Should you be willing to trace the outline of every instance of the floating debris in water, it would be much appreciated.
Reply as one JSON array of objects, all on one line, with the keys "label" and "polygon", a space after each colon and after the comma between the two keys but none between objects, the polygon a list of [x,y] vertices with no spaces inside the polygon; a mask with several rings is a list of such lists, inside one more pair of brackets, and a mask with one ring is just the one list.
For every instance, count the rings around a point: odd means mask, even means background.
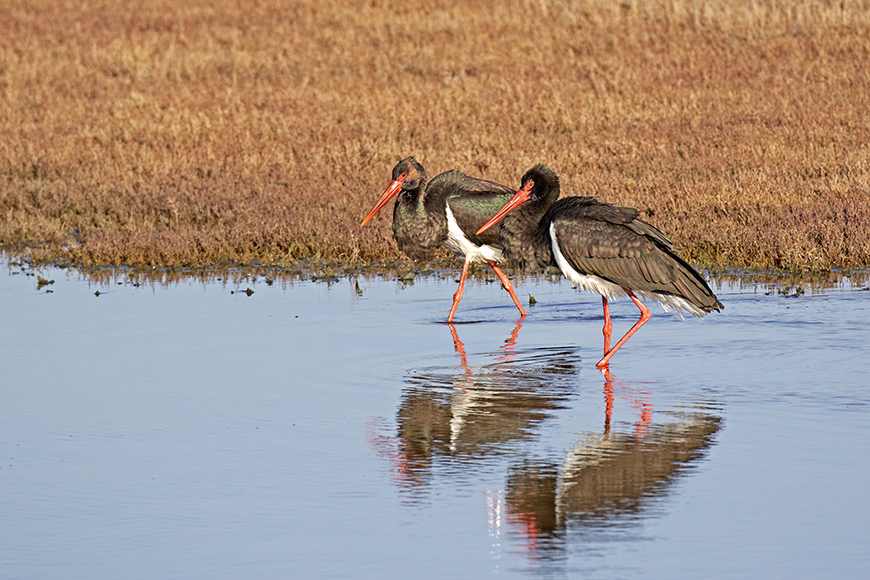
[{"label": "floating debris in water", "polygon": [[329,285],[336,283],[340,281],[339,277],[332,274],[327,274],[320,276],[312,276],[311,279],[314,282],[325,282]]},{"label": "floating debris in water", "polygon": [[802,296],[805,292],[802,287],[795,287],[793,291],[791,287],[785,287],[779,291],[779,294],[785,297],[792,298]]},{"label": "floating debris in water", "polygon": [[534,296],[529,293],[529,305],[533,305],[536,304],[537,301]]},{"label": "floating debris in water", "polygon": [[55,283],[54,279],[50,280],[46,279],[41,276],[37,276],[37,290],[41,290],[44,286],[50,285]]}]

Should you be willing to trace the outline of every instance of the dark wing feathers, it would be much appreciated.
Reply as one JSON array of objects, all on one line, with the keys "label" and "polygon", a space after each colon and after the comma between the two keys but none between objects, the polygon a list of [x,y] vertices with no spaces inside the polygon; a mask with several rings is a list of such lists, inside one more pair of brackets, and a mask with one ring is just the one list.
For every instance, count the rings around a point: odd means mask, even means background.
[{"label": "dark wing feathers", "polygon": [[459,171],[452,170],[441,174],[432,179],[427,188],[427,195],[433,195],[439,197],[452,197],[476,193],[492,193],[512,195],[516,192],[509,187],[492,182],[467,176]]},{"label": "dark wing feathers", "polygon": [[568,213],[576,217],[587,217],[594,220],[624,226],[636,233],[654,240],[663,247],[676,252],[673,242],[655,227],[639,219],[639,212],[634,208],[617,206],[599,202],[595,197],[576,197],[563,198],[551,206],[549,212],[551,219],[556,213],[563,214]]},{"label": "dark wing feathers", "polygon": [[485,244],[497,244],[498,238],[498,228],[492,227],[478,235],[477,230],[485,224],[498,210],[505,203],[510,199],[510,194],[481,193],[448,198],[447,202],[458,224],[470,241],[478,245]]},{"label": "dark wing feathers", "polygon": [[559,245],[565,257],[579,273],[594,275],[629,289],[682,296],[703,310],[708,311],[722,307],[701,276],[689,265],[675,254],[674,244],[655,228],[639,219],[637,210],[598,203],[590,198],[573,198],[579,200],[569,202],[572,198],[567,198],[554,204],[551,217]]},{"label": "dark wing feathers", "polygon": [[635,219],[631,222],[625,225],[638,234],[654,240],[664,248],[672,252],[678,251],[671,240],[666,237],[661,231],[649,224],[639,219]]}]

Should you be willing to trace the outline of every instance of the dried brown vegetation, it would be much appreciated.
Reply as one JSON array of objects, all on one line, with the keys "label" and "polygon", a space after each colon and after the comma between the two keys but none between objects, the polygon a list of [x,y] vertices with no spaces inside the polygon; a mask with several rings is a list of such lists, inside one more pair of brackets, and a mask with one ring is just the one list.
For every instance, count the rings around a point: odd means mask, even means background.
[{"label": "dried brown vegetation", "polygon": [[803,270],[867,266],[870,259],[870,0],[817,1],[567,0],[441,0],[425,4],[389,1],[260,0],[256,1],[84,0],[74,3],[49,0],[8,0],[0,6],[0,242],[36,260],[128,265],[291,264],[301,258],[352,264],[398,258],[387,212],[364,228],[358,224],[387,183],[393,164],[413,153],[432,175],[451,168],[513,186],[532,164],[545,162],[563,177],[563,194],[593,194],[605,201],[634,206],[684,248],[687,259],[706,264]]}]

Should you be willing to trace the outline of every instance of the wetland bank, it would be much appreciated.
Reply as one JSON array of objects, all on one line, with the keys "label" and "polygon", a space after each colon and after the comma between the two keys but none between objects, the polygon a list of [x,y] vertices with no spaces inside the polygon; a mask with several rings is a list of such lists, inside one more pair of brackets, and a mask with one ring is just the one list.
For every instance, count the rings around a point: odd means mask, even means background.
[{"label": "wetland bank", "polygon": [[421,13],[397,2],[261,1],[252,6],[199,0],[177,4],[161,0],[61,3],[17,0],[0,7],[0,246],[22,249],[32,260],[93,266],[196,267],[225,264],[291,267],[300,259],[356,266],[399,257],[383,216],[364,229],[358,225],[399,159],[413,154],[432,175],[450,169],[516,187],[527,168],[543,162],[563,177],[563,195],[595,195],[607,202],[634,207],[684,249],[687,260],[704,266],[777,268],[800,272],[870,265],[870,125],[870,75],[870,8],[865,0],[834,3],[816,1],[708,2],[642,0],[618,4],[601,0],[436,2]]}]

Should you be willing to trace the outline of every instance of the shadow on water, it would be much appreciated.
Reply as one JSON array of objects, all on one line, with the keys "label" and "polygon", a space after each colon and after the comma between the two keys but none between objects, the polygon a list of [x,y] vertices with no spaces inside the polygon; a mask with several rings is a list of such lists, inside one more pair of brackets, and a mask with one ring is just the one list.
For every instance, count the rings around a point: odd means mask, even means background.
[{"label": "shadow on water", "polygon": [[[491,352],[468,354],[455,325],[449,325],[457,364],[423,368],[407,375],[395,424],[395,437],[370,433],[370,444],[392,461],[396,484],[412,503],[439,478],[454,483],[474,477],[474,472],[492,470],[493,458],[499,456],[503,489],[487,490],[488,529],[492,539],[510,538],[533,562],[559,561],[565,556],[568,535],[607,534],[615,529],[636,526],[648,515],[655,513],[655,499],[665,497],[674,483],[704,459],[722,425],[715,403],[694,404],[677,411],[670,409],[653,413],[654,385],[639,387],[614,377],[608,370],[601,373],[604,416],[596,427],[575,432],[574,443],[566,447],[560,460],[547,453],[537,453],[531,443],[557,420],[555,415],[578,404],[582,392],[590,388],[579,381],[580,359],[576,346],[523,348],[518,342],[523,323],[518,322],[502,346]],[[632,421],[614,418],[614,400],[632,410]],[[471,365],[470,358],[482,361]]]}]

